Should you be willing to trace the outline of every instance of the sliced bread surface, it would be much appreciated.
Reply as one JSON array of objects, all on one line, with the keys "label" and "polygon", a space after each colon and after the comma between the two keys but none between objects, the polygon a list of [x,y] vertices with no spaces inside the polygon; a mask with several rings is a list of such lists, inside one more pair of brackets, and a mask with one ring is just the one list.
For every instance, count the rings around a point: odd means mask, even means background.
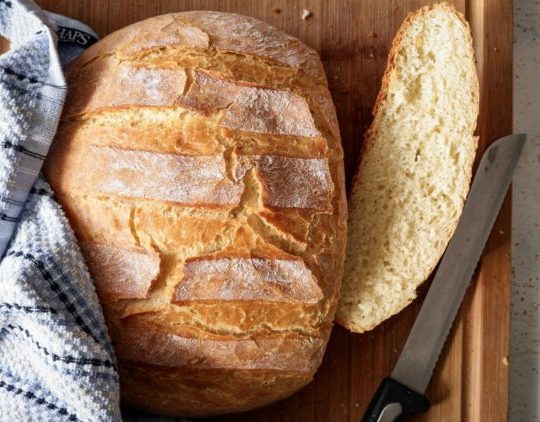
[{"label": "sliced bread surface", "polygon": [[372,329],[410,304],[415,297],[417,287],[427,279],[442,255],[456,227],[469,187],[477,143],[474,133],[479,108],[479,89],[470,30],[462,15],[449,5],[444,3],[424,7],[407,18],[394,39],[382,85],[374,110],[374,120],[366,135],[362,158],[349,201],[348,242],[343,286],[336,321],[356,333]]}]

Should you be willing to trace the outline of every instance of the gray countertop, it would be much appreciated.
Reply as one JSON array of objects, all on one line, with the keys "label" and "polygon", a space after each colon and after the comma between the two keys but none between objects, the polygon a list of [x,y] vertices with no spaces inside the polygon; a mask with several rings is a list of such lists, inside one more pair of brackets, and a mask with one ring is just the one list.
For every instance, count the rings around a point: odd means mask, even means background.
[{"label": "gray countertop", "polygon": [[524,132],[528,134],[528,141],[514,180],[513,211],[513,271],[510,355],[510,378],[509,421],[540,421],[540,223],[540,0],[514,0],[514,132]]}]

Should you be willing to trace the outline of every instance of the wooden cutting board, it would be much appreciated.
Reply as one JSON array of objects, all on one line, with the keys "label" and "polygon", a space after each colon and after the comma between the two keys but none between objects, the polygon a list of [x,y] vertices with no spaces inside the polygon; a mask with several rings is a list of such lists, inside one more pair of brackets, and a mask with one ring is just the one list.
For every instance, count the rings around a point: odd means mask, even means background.
[{"label": "wooden cutting board", "polygon": [[[46,9],[82,20],[104,35],[133,22],[163,13],[201,9],[236,12],[256,17],[298,37],[321,53],[338,114],[349,182],[357,162],[364,131],[371,121],[371,110],[378,91],[388,52],[393,36],[407,14],[429,2],[420,0],[165,0],[158,1],[131,0],[40,0],[39,4]],[[508,390],[508,351],[511,266],[510,252],[511,204],[507,198],[485,251],[473,286],[470,290],[442,356],[427,394],[433,404],[431,411],[417,420],[444,421],[506,421]],[[334,329],[322,366],[311,384],[290,398],[267,408],[244,414],[218,418],[224,421],[274,422],[279,421],[358,421],[380,380],[391,371],[421,304],[420,299],[404,311],[375,330],[364,335],[353,335],[338,327]],[[464,13],[472,26],[481,88],[481,102],[478,129],[481,152],[494,140],[512,131],[512,0],[457,0],[451,2]],[[302,19],[303,8],[312,14],[306,21]]]}]

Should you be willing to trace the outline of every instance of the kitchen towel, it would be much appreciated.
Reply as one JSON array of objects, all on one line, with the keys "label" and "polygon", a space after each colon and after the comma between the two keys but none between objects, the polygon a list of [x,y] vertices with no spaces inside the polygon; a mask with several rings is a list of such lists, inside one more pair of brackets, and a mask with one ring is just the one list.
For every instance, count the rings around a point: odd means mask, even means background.
[{"label": "kitchen towel", "polygon": [[[0,398],[0,421],[120,421],[119,386],[115,359],[95,290],[72,232],[47,183],[38,176],[57,127],[66,91],[61,65],[68,62],[95,39],[95,34],[87,27],[75,21],[56,15],[43,12],[29,0],[0,0],[0,34],[10,40],[10,50],[0,56],[0,258]],[[60,40],[57,50],[57,33]]]}]

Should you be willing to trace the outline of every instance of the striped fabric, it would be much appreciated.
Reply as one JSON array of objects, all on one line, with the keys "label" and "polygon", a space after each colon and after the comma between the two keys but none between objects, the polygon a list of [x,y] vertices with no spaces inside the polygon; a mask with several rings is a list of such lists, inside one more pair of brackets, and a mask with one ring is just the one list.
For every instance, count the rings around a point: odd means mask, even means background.
[{"label": "striped fabric", "polygon": [[66,88],[57,52],[54,33],[45,24],[40,17],[36,7],[29,3],[21,4],[14,1],[0,0],[0,32],[11,41],[11,50],[0,57],[0,230],[0,257],[4,254],[12,234],[16,226],[27,196],[38,175],[52,138],[56,130],[65,95]]},{"label": "striped fabric", "polygon": [[56,50],[56,36],[46,24],[47,17],[58,24],[60,56],[68,60],[81,50],[81,37],[70,39],[70,28],[76,28],[82,33],[94,37],[88,27],[56,15],[45,15],[30,0],[0,0],[0,33],[11,40],[11,51],[0,56],[0,256],[4,256],[0,262],[0,421],[120,421],[118,376],[115,359],[95,290],[72,232],[63,213],[52,197],[52,192],[45,181],[37,178],[56,130],[66,91],[59,55]]}]

